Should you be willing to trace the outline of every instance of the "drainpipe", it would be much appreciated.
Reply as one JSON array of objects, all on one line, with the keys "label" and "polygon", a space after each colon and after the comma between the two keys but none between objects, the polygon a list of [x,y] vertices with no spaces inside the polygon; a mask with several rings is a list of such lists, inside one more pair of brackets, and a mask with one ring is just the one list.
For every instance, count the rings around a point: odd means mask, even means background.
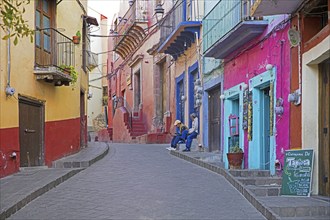
[{"label": "drainpipe", "polygon": [[[15,92],[15,89],[11,87],[10,86],[10,81],[11,65],[11,46],[10,48],[11,44],[10,37],[9,37],[7,41],[7,57],[8,61],[7,66],[7,85],[5,91],[7,96],[13,96]],[[8,35],[10,36],[10,31],[8,28]]]},{"label": "drainpipe", "polygon": [[[301,40],[298,45],[298,75],[299,85],[298,92],[299,90],[299,95],[301,95],[302,91],[302,75],[301,70],[302,72],[301,63],[301,57],[302,59],[301,52]],[[301,14],[297,13],[298,23],[298,31],[300,34],[300,15]]]}]

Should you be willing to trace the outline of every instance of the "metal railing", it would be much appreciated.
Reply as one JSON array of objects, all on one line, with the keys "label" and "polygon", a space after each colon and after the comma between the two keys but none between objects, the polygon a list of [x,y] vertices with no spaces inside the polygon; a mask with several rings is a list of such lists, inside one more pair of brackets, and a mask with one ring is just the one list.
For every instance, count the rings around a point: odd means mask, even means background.
[{"label": "metal railing", "polygon": [[55,67],[66,66],[74,66],[74,45],[71,39],[61,33],[57,30],[53,28],[47,28],[41,29],[36,30],[35,35],[35,62],[37,66],[44,67],[57,66]]},{"label": "metal railing", "polygon": [[202,13],[200,13],[199,4],[200,3],[196,0],[189,0],[185,1],[181,0],[176,0],[175,4],[173,6],[166,15],[160,22],[160,42],[164,42],[168,37],[178,26],[181,22],[190,21],[200,21],[202,17]]},{"label": "metal railing", "polygon": [[185,19],[183,16],[183,5],[182,1],[177,1],[174,5],[172,9],[168,12],[161,22],[160,25],[160,42],[164,42],[167,38],[176,28],[181,22],[185,21]]},{"label": "metal railing", "polygon": [[114,39],[114,45],[117,45],[125,35],[130,28],[137,22],[147,22],[147,5],[148,1],[146,0],[135,0],[126,13],[123,17],[119,17],[119,22],[116,26],[114,31],[118,34],[118,37]]},{"label": "metal railing", "polygon": [[124,100],[124,97],[116,97],[116,101],[115,99],[116,104],[115,109],[121,107],[125,108],[128,114],[128,116],[127,121],[130,129],[132,129],[132,110],[130,106],[127,102],[125,98]]},{"label": "metal railing", "polygon": [[250,14],[250,5],[248,0],[234,0],[228,1],[224,0],[220,0],[215,6],[204,18],[202,22],[203,24],[203,50],[204,52],[214,45],[214,44],[232,30]]}]

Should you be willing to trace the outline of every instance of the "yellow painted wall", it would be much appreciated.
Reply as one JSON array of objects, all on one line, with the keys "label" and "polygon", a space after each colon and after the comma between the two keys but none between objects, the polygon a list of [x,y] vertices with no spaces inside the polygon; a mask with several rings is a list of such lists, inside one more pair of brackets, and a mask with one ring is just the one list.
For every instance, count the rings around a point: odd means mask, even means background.
[{"label": "yellow painted wall", "polygon": [[[6,97],[5,90],[8,78],[7,63],[8,63],[7,48],[7,41],[0,40],[0,47],[1,51],[0,56],[1,60],[0,65],[0,128],[18,127],[18,94],[45,101],[45,120],[50,121],[61,120],[80,117],[80,91],[87,91],[88,74],[83,72],[81,68],[82,64],[82,45],[80,44],[75,46],[75,67],[79,75],[78,80],[74,86],[64,86],[56,87],[52,84],[41,81],[37,81],[33,72],[34,68],[34,44],[27,38],[19,39],[19,44],[15,46],[11,43],[11,72],[10,76],[11,80],[10,84],[16,91],[14,97]],[[82,29],[82,20],[81,16],[83,12],[81,8],[76,1],[63,1],[57,6],[56,27],[65,35],[71,38],[77,31]],[[30,27],[34,28],[34,20],[35,2],[33,0],[26,8],[26,12],[24,15],[24,19],[29,21]],[[86,0],[82,2],[86,10]],[[0,34],[1,39],[4,35],[1,29]]]}]

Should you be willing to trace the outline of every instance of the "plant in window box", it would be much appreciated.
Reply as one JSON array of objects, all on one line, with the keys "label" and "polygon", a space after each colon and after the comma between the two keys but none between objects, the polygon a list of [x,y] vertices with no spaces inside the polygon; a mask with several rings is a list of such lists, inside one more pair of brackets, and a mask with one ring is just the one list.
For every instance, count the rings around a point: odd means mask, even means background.
[{"label": "plant in window box", "polygon": [[79,44],[80,43],[81,35],[80,31],[77,31],[75,36],[72,37],[72,40],[74,44]]},{"label": "plant in window box", "polygon": [[241,169],[242,165],[243,159],[244,154],[242,149],[239,147],[239,143],[237,142],[229,149],[229,153],[227,153],[227,157],[230,169]]},{"label": "plant in window box", "polygon": [[64,70],[64,72],[70,75],[72,79],[71,84],[73,84],[77,81],[78,77],[78,73],[72,65],[64,65],[64,64],[59,67]]}]

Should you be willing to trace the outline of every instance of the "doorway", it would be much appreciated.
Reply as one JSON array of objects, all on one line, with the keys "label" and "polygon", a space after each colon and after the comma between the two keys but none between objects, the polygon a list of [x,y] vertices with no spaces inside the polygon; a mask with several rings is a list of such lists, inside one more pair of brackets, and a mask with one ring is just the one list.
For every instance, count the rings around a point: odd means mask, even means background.
[{"label": "doorway", "polygon": [[183,78],[178,81],[177,80],[176,87],[176,96],[177,102],[175,103],[178,103],[176,110],[176,119],[180,120],[183,124],[185,122],[184,118],[185,110],[185,98],[186,100],[184,89],[184,82]]},{"label": "doorway", "polygon": [[23,167],[40,166],[44,165],[44,104],[36,100],[32,100],[21,96],[19,96],[19,135],[20,141],[20,166]]},{"label": "doorway", "polygon": [[141,102],[141,77],[140,70],[138,70],[138,71],[134,73],[133,89],[134,95],[134,111],[137,112],[139,111],[139,109]]},{"label": "doorway", "polygon": [[260,154],[261,169],[269,170],[270,168],[270,93],[269,95],[270,89],[271,88],[267,87],[260,90],[260,120]]},{"label": "doorway", "polygon": [[83,148],[87,147],[87,126],[85,114],[85,93],[81,91],[80,96],[80,148]]},{"label": "doorway", "polygon": [[319,122],[319,183],[319,194],[325,196],[330,196],[330,179],[329,181],[330,175],[330,140],[329,134],[330,124],[330,81],[330,59],[329,59],[319,64],[320,80],[320,95]]},{"label": "doorway", "polygon": [[216,87],[208,92],[209,97],[208,102],[208,107],[209,129],[208,127],[209,133],[208,139],[209,141],[209,149],[212,153],[212,151],[220,150],[220,121],[221,115],[220,110],[221,112],[220,103],[220,87]]}]

